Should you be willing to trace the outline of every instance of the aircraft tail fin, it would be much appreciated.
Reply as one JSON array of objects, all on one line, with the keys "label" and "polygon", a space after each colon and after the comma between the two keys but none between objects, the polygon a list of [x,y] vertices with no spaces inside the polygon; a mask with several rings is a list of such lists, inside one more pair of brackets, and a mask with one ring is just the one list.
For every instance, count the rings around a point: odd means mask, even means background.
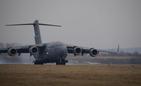
[{"label": "aircraft tail fin", "polygon": [[35,43],[37,44],[41,44],[42,42],[39,28],[39,25],[48,26],[61,27],[60,25],[48,24],[41,23],[37,20],[36,19],[33,23],[29,23],[19,24],[9,24],[5,26],[16,26],[29,25],[33,25],[34,29],[35,37]]}]

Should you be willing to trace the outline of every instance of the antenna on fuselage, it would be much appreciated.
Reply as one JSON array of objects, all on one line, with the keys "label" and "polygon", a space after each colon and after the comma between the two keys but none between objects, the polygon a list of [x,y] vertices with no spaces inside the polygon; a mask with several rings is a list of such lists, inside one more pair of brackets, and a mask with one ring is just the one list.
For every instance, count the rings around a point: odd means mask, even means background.
[{"label": "antenna on fuselage", "polygon": [[38,19],[37,21],[36,19],[33,23],[29,23],[21,24],[9,24],[5,26],[15,26],[28,25],[33,25],[34,29],[35,39],[35,44],[41,44],[42,42],[40,32],[39,25],[48,26],[49,26],[62,27],[60,25],[56,25],[50,24],[39,23]]}]

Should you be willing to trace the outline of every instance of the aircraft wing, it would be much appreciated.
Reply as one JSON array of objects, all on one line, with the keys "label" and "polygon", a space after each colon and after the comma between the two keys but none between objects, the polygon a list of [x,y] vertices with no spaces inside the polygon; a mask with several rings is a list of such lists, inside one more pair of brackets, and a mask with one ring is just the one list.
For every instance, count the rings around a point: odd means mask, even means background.
[{"label": "aircraft wing", "polygon": [[106,50],[98,49],[99,52],[103,52],[111,54],[117,54],[118,52],[119,51],[114,51]]},{"label": "aircraft wing", "polygon": [[[21,53],[30,53],[30,55],[41,54],[45,53],[47,51],[46,48],[47,50],[46,46],[47,48],[46,44],[42,44],[38,45],[37,44],[33,45],[21,46],[12,47],[8,48],[0,48],[0,54],[4,53],[8,53],[8,55],[12,56],[17,55],[15,54],[21,55]],[[67,52],[70,54],[74,54],[74,56],[78,55],[82,55],[83,57],[84,54],[88,54],[93,57],[94,57],[100,52],[105,52],[113,54],[117,54],[117,52],[115,52],[103,50],[92,48],[86,48],[75,46],[67,46]]]},{"label": "aircraft wing", "polygon": [[38,52],[40,48],[41,51],[45,49],[45,45],[44,44],[42,45],[34,45],[20,46],[13,47],[5,48],[0,48],[0,54],[4,53],[8,53],[8,55],[13,56],[17,54],[20,55],[22,53],[30,53],[32,55]]},{"label": "aircraft wing", "polygon": [[68,53],[74,54],[74,56],[78,55],[82,55],[83,57],[84,54],[88,54],[93,57],[94,57],[100,53],[98,52],[103,53],[103,52],[106,53],[116,55],[119,53],[117,51],[113,51],[100,49],[90,48],[86,48],[75,46],[67,46]]},{"label": "aircraft wing", "polygon": [[68,53],[73,54],[74,54],[74,56],[78,55],[82,55],[83,57],[84,54],[88,54],[93,57],[95,57],[99,52],[97,49],[93,48],[84,48],[76,46],[67,46]]}]

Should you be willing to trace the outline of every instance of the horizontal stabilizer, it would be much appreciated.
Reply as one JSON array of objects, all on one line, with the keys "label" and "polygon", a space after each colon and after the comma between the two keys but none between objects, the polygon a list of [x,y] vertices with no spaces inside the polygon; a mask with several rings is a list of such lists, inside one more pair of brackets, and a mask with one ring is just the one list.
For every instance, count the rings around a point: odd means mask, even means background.
[{"label": "horizontal stabilizer", "polygon": [[27,25],[33,25],[33,23],[27,23],[23,24],[8,24],[4,26],[16,26]]},{"label": "horizontal stabilizer", "polygon": [[61,27],[61,25],[59,25],[47,24],[39,23],[39,25],[50,26]]},{"label": "horizontal stabilizer", "polygon": [[[27,23],[23,24],[8,24],[4,26],[16,26],[29,25],[34,25],[36,23]],[[49,26],[61,27],[61,25],[48,24],[38,23],[38,25]]]}]

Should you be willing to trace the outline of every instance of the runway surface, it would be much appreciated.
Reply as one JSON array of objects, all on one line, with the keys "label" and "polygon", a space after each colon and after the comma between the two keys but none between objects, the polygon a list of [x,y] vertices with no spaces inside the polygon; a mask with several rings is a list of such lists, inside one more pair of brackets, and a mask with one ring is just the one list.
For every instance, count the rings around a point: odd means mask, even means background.
[{"label": "runway surface", "polygon": [[[67,63],[68,65],[79,64],[77,65],[82,64],[141,64],[141,56],[100,56],[92,57],[84,55],[85,56],[75,56],[75,57],[72,55],[70,55],[66,58],[68,59],[68,63]],[[33,60],[34,60],[33,56],[31,57],[27,54],[23,54],[19,57],[18,56],[14,57],[9,57],[11,56],[3,57],[5,56],[0,56],[0,64],[33,64]]]}]

